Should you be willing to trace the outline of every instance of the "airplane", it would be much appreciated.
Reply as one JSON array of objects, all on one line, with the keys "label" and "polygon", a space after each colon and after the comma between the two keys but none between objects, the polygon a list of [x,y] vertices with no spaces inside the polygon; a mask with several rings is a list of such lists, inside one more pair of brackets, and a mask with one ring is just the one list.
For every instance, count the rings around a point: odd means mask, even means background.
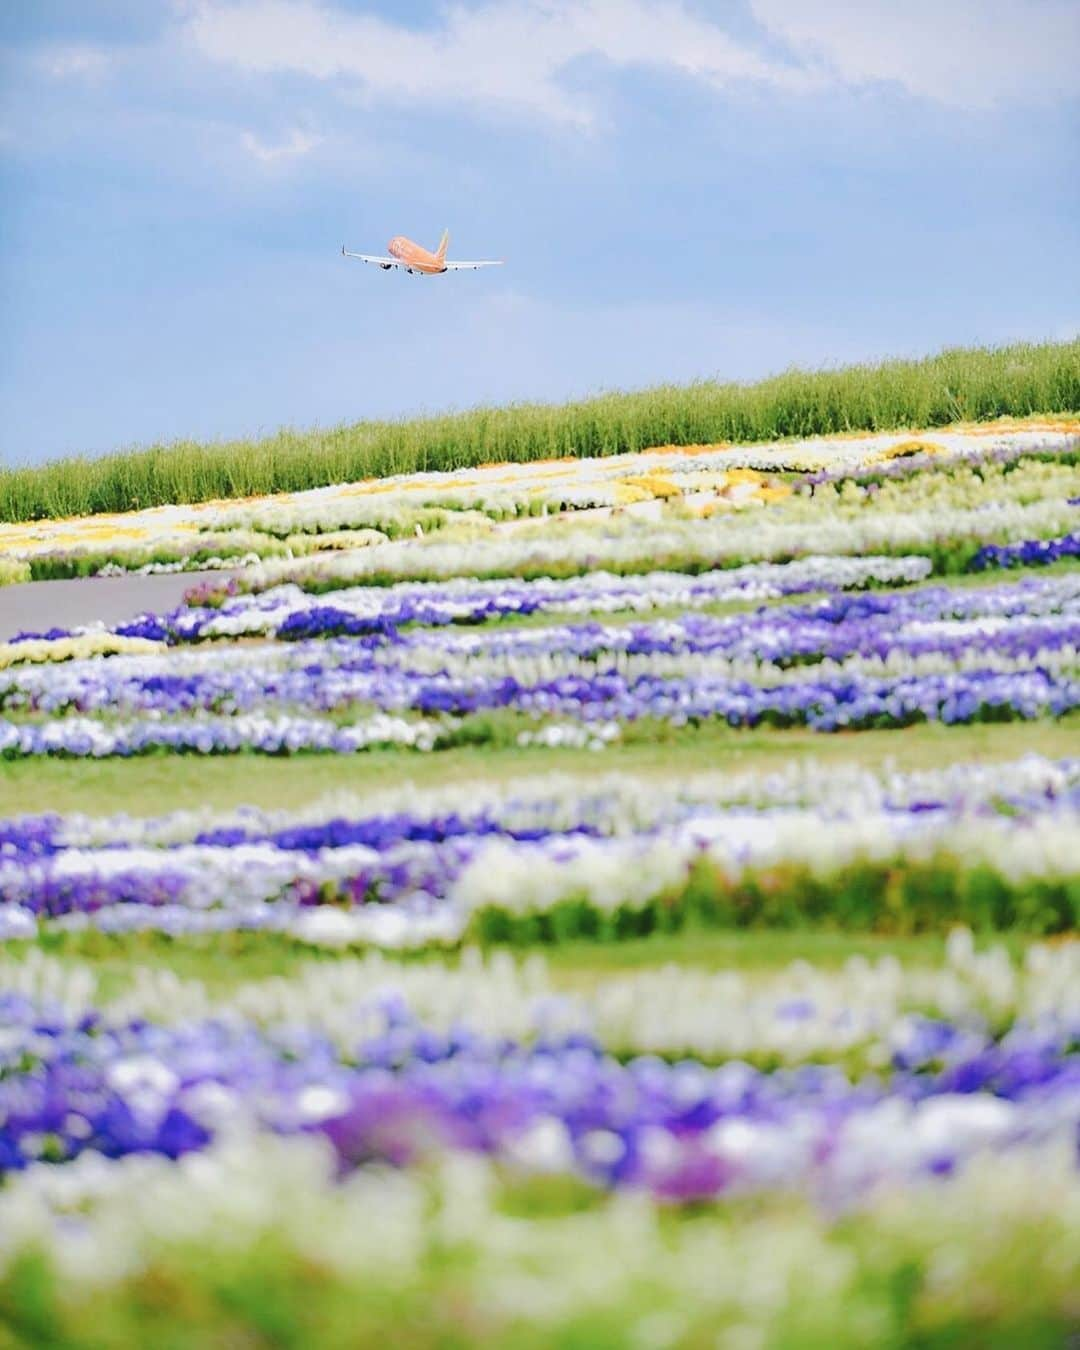
[{"label": "airplane", "polygon": [[388,244],[388,256],[367,255],[348,251],[343,245],[341,254],[389,270],[393,268],[402,268],[411,274],[434,275],[450,271],[472,269],[501,265],[504,260],[463,261],[447,260],[446,255],[449,238],[449,230],[443,232],[437,251],[433,253],[403,236],[395,236]]}]

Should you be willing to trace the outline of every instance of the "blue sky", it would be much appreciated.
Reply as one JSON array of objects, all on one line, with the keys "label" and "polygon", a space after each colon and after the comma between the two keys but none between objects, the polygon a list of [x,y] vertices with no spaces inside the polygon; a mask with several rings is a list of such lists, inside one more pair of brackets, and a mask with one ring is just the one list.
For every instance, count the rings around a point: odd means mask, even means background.
[{"label": "blue sky", "polygon": [[[449,4],[288,0],[37,0],[0,7],[0,463],[187,438],[217,438],[518,399],[550,399],[698,377],[751,378],[786,367],[931,351],[947,344],[1074,335],[1080,325],[1080,4],[1066,0],[512,0]],[[506,257],[506,268],[424,280],[342,260],[340,246],[379,252],[396,232],[431,245],[449,225],[452,257]]]}]

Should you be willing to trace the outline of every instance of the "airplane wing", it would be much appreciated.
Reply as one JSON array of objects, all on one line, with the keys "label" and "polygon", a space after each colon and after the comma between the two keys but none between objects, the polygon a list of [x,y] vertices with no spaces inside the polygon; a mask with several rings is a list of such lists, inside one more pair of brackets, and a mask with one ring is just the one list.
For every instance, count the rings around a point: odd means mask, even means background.
[{"label": "airplane wing", "polygon": [[385,268],[406,266],[399,259],[389,256],[366,255],[348,251],[343,247],[342,252],[343,256],[354,258],[369,263]]},{"label": "airplane wing", "polygon": [[446,270],[455,270],[476,269],[491,266],[503,265],[503,260],[465,261],[452,261],[448,260],[443,263]]}]

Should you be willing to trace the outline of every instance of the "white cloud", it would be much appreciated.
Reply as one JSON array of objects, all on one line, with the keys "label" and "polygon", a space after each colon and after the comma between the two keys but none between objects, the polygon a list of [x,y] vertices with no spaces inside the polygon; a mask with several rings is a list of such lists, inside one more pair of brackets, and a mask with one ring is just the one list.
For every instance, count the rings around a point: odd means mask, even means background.
[{"label": "white cloud", "polygon": [[718,87],[744,82],[795,91],[893,81],[916,97],[975,110],[1006,100],[1039,100],[1079,94],[1080,6],[1075,0],[843,0],[749,0],[758,23],[790,48],[791,63],[780,62],[729,36],[718,24],[691,11],[684,0],[487,0],[477,5],[450,4],[439,25],[418,30],[372,14],[354,14],[323,0],[175,0],[187,36],[205,57],[251,73],[291,72],[357,87],[368,97],[410,102],[451,102],[515,110],[572,126],[589,127],[598,117],[594,101],[572,81],[574,63],[595,58],[617,67],[652,66]]},{"label": "white cloud", "polygon": [[293,72],[324,80],[341,80],[360,85],[368,95],[404,101],[451,102],[511,107],[558,122],[586,127],[595,120],[595,109],[584,95],[563,82],[568,69],[576,61],[595,57],[618,66],[649,65],[721,86],[745,80],[789,88],[806,88],[809,77],[788,66],[772,63],[730,38],[718,26],[692,14],[680,0],[503,0],[471,8],[458,5],[448,9],[441,27],[419,31],[370,15],[354,15],[308,0],[202,0],[189,9],[185,26],[189,37],[206,57],[254,73]]},{"label": "white cloud", "polygon": [[109,54],[97,47],[82,45],[51,47],[43,52],[40,59],[42,66],[49,75],[56,79],[93,78],[103,74],[111,62]]},{"label": "white cloud", "polygon": [[1072,0],[880,0],[750,0],[757,21],[785,41],[797,57],[840,82],[856,85],[880,81],[895,82],[917,97],[977,110],[1010,99],[1038,101],[1080,94],[1080,4]]},{"label": "white cloud", "polygon": [[275,143],[268,142],[249,131],[244,132],[241,139],[244,147],[253,157],[265,164],[270,164],[278,161],[301,157],[309,153],[322,143],[322,137],[308,134],[295,128],[286,138]]}]

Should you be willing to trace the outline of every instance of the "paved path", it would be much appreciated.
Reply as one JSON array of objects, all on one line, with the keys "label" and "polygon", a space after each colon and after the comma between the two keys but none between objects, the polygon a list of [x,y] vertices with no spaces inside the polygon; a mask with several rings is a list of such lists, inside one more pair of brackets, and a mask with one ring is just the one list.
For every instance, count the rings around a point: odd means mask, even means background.
[{"label": "paved path", "polygon": [[222,577],[221,570],[140,576],[97,577],[68,580],[40,581],[0,587],[0,641],[4,641],[23,631],[40,632],[53,627],[72,628],[98,621],[110,626],[130,620],[146,610],[159,611],[175,607],[187,590],[202,580]]}]

